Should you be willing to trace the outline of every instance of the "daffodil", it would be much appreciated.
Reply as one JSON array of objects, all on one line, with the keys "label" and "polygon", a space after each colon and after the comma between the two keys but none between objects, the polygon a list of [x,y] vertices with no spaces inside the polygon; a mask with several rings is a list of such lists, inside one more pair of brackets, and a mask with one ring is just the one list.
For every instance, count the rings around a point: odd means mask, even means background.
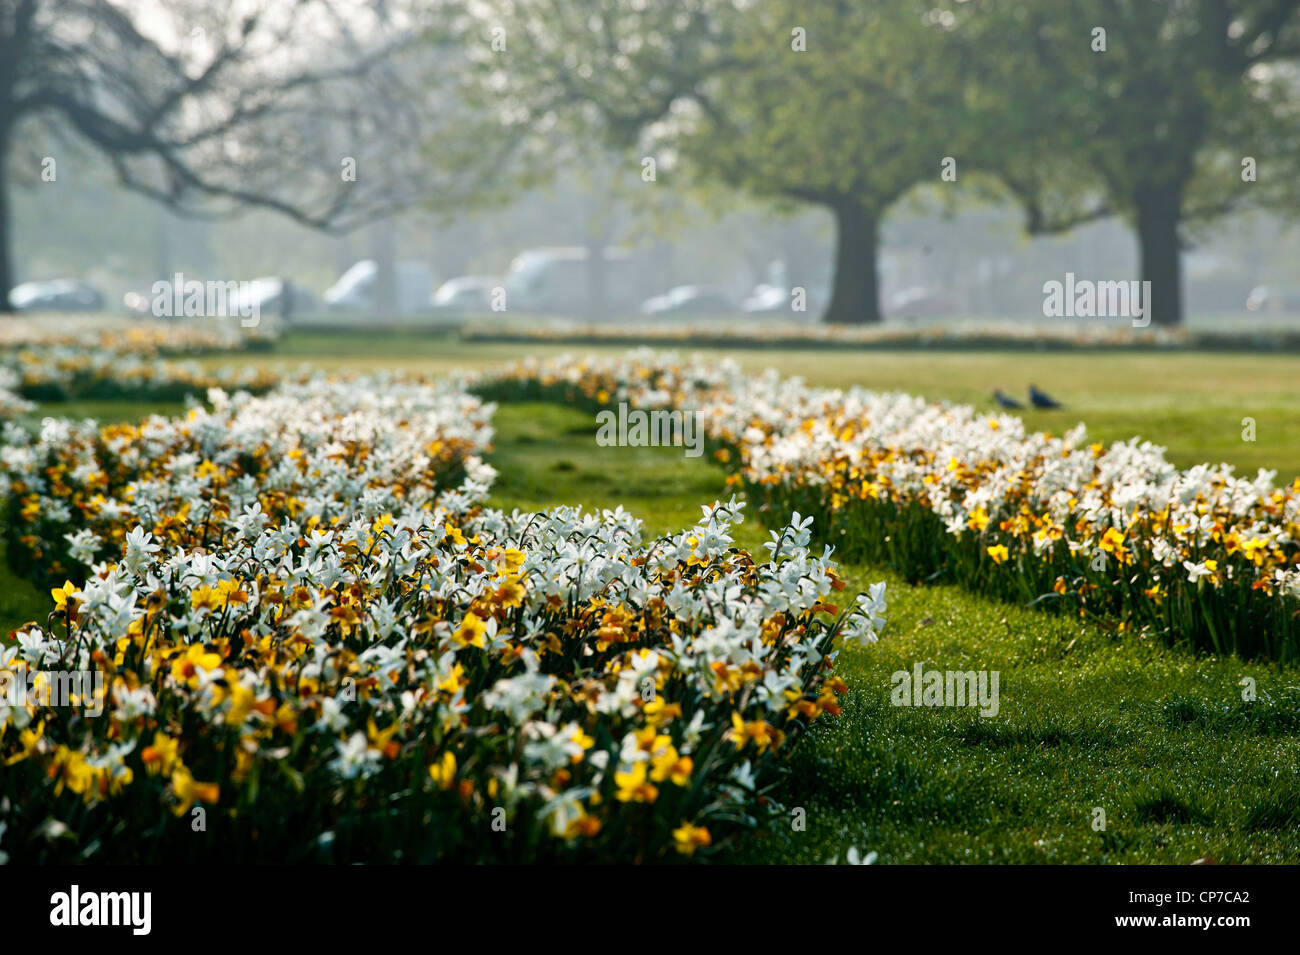
[{"label": "daffodil", "polygon": [[447,790],[451,788],[455,781],[457,766],[457,762],[454,754],[449,750],[444,752],[442,759],[430,765],[428,770],[431,778],[440,789]]},{"label": "daffodil", "polygon": [[453,643],[459,647],[471,646],[482,649],[486,646],[485,636],[487,627],[483,619],[473,612],[468,612],[452,635]]},{"label": "daffodil", "polygon": [[152,775],[168,775],[179,762],[179,741],[170,737],[161,731],[157,731],[154,736],[153,743],[142,751],[141,758],[148,772]]},{"label": "daffodil", "polygon": [[616,799],[621,802],[652,803],[658,798],[658,788],[648,781],[647,767],[644,761],[634,762],[628,771],[615,772],[615,783],[617,788]]},{"label": "daffodil", "polygon": [[684,822],[681,826],[673,830],[673,836],[675,848],[679,853],[689,856],[693,855],[697,849],[711,846],[712,839],[708,829],[704,827],[698,827]]},{"label": "daffodil", "polygon": [[20,747],[19,751],[10,755],[6,761],[6,766],[12,766],[32,756],[41,744],[43,739],[45,724],[43,720],[34,727],[26,727],[19,732],[19,741]]},{"label": "daffodil", "polygon": [[83,593],[70,581],[66,581],[62,587],[51,589],[51,595],[55,602],[56,609],[67,614],[71,618],[75,619],[77,612],[77,602]]},{"label": "daffodil", "polygon": [[220,787],[214,783],[197,782],[185,765],[177,765],[171,776],[172,789],[176,802],[172,809],[174,815],[181,816],[188,812],[196,802],[212,804],[220,799]]},{"label": "daffodil", "polygon": [[221,656],[208,650],[201,644],[191,644],[184,653],[175,657],[171,664],[171,673],[174,679],[192,687],[197,686],[199,671],[213,671],[219,668],[222,662]]}]

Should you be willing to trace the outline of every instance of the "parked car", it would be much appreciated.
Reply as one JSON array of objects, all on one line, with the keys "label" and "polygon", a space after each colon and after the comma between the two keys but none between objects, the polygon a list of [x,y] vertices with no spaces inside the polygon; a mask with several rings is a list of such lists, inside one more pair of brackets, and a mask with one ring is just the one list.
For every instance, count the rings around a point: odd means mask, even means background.
[{"label": "parked car", "polygon": [[[332,311],[349,311],[354,312],[371,311],[375,308],[374,295],[378,266],[374,260],[362,260],[350,267],[322,296],[325,306]],[[432,271],[420,262],[398,262],[396,266],[396,308],[399,315],[421,314],[428,311],[430,298],[435,284]]]},{"label": "parked car", "polygon": [[1300,291],[1292,290],[1284,290],[1267,286],[1258,286],[1249,293],[1246,304],[1247,309],[1252,312],[1300,312]]},{"label": "parked car", "polygon": [[[584,247],[553,247],[525,250],[512,261],[505,283],[509,310],[575,316],[589,314],[594,310],[590,300],[593,285],[589,250]],[[615,314],[632,312],[653,289],[651,273],[640,256],[625,250],[610,247],[604,250],[603,301],[601,311]]]},{"label": "parked car", "polygon": [[695,314],[722,315],[737,312],[737,306],[724,292],[695,285],[677,286],[663,294],[648,299],[641,305],[641,313],[649,315],[666,315]]},{"label": "parked car", "polygon": [[760,284],[753,289],[749,296],[742,300],[741,305],[742,310],[748,314],[783,314],[790,311],[790,294],[788,289],[776,285]]},{"label": "parked car", "polygon": [[504,287],[504,281],[500,277],[488,276],[462,276],[445,281],[435,292],[431,300],[431,306],[434,311],[445,314],[466,314],[487,312],[492,310],[493,289]]},{"label": "parked car", "polygon": [[886,303],[886,313],[892,317],[903,318],[925,318],[952,315],[956,310],[956,304],[954,300],[940,292],[920,286],[913,286],[902,290],[889,297]]},{"label": "parked car", "polygon": [[[317,300],[311,292],[293,282],[277,277],[262,277],[242,282],[220,282],[231,289],[223,303],[229,314],[239,314],[245,305],[241,294],[246,290],[250,303],[256,305],[258,315],[292,320],[293,316],[310,314],[318,309]],[[152,287],[148,289],[129,291],[123,297],[123,306],[133,314],[163,318],[183,318],[184,314],[172,314],[171,292],[163,293],[161,313],[155,308],[160,305],[160,294]]]},{"label": "parked car", "polygon": [[309,314],[318,308],[314,294],[292,282],[276,277],[262,277],[253,279],[248,283],[249,303],[245,303],[239,295],[231,303],[232,310],[239,310],[247,304],[256,305],[259,316],[274,316],[290,320],[296,315]]},{"label": "parked car", "polygon": [[10,304],[16,311],[101,311],[105,305],[104,295],[87,283],[73,279],[57,279],[45,281],[34,281],[23,283],[10,290]]}]

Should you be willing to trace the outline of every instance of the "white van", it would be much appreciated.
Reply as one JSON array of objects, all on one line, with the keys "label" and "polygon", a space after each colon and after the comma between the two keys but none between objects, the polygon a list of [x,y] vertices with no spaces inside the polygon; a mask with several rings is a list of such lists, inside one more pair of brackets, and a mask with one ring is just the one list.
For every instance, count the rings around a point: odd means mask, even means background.
[{"label": "white van", "polygon": [[[505,280],[508,310],[515,311],[584,316],[590,313],[591,277],[589,271],[589,250],[584,247],[554,247],[525,250],[514,259]],[[653,290],[655,283],[647,265],[628,251],[614,248],[605,248],[604,310],[612,316],[635,313],[641,301]]]},{"label": "white van", "polygon": [[[374,292],[378,266],[374,260],[367,259],[358,262],[348,269],[321,298],[330,311],[357,311],[372,310],[374,306]],[[428,267],[418,262],[398,262],[396,266],[396,308],[400,316],[428,313],[430,298],[435,286],[434,275]]]}]

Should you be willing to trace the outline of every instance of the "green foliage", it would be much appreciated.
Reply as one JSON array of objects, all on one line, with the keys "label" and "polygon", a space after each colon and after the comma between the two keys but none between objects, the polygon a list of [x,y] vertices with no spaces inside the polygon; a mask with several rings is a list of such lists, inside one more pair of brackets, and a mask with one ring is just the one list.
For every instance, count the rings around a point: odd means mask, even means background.
[{"label": "green foliage", "polygon": [[[1140,204],[1166,198],[1180,219],[1208,219],[1244,205],[1272,203],[1293,185],[1297,140],[1295,59],[1300,53],[1300,4],[1293,0],[1208,0],[1192,3],[1139,0],[972,0],[964,6],[962,29],[985,51],[969,118],[985,131],[976,141],[979,164],[996,172],[1026,204],[1031,231],[1059,231],[1099,213],[1121,215],[1138,226]],[[1242,181],[1242,158],[1253,157],[1269,171],[1254,184]]]}]

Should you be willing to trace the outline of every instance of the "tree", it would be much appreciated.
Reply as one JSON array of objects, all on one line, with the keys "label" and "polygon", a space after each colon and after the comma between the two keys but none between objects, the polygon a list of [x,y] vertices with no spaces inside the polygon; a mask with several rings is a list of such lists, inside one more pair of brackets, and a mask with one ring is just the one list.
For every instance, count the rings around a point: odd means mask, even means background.
[{"label": "tree", "polygon": [[[264,206],[316,227],[347,228],[385,208],[400,207],[426,188],[417,175],[383,177],[367,174],[370,158],[393,153],[392,142],[419,138],[419,102],[401,82],[398,35],[413,22],[382,3],[374,11],[353,0],[272,0],[258,5],[180,0],[162,4],[133,0],[5,0],[0,6],[0,312],[9,311],[8,294],[13,282],[8,194],[15,165],[53,171],[42,183],[57,183],[57,144],[80,139],[104,154],[125,186],[188,214],[229,215],[249,206]],[[53,153],[46,158],[19,151],[24,129],[36,129]]]},{"label": "tree", "polygon": [[749,11],[736,28],[737,51],[744,66],[705,86],[696,98],[704,121],[687,125],[678,136],[681,154],[705,176],[740,185],[756,195],[823,205],[835,218],[837,233],[831,300],[824,321],[855,324],[880,321],[878,262],[881,224],[892,205],[923,183],[957,183],[962,177],[965,143],[974,132],[965,120],[965,78],[971,69],[972,52],[953,29],[956,18],[931,2],[863,3],[845,0],[807,5],[790,0],[770,0]]},{"label": "tree", "polygon": [[699,180],[738,186],[759,197],[825,206],[835,217],[838,232],[829,322],[860,323],[880,320],[877,260],[881,219],[892,204],[920,182],[939,181],[945,156],[957,157],[963,130],[963,72],[970,67],[970,54],[952,33],[953,16],[922,0],[865,3],[835,0],[809,5],[790,0],[737,3],[726,0],[649,1],[636,6],[611,0],[489,0],[472,4],[471,36],[503,38],[501,50],[480,45],[481,89],[508,119],[510,136],[544,127],[596,131],[624,147],[636,143],[643,157],[656,160],[657,183],[676,167]]},{"label": "tree", "polygon": [[1300,53],[1300,0],[1041,0],[973,0],[961,14],[989,53],[989,70],[982,72],[977,122],[990,133],[982,142],[980,162],[996,169],[1026,208],[1028,229],[1035,233],[1063,231],[1085,221],[1114,213],[1123,217],[1138,235],[1142,279],[1151,283],[1150,315],[1157,324],[1173,325],[1183,320],[1181,256],[1190,229],[1251,202],[1268,204],[1294,185],[1300,153],[1300,127],[1293,62]]}]

